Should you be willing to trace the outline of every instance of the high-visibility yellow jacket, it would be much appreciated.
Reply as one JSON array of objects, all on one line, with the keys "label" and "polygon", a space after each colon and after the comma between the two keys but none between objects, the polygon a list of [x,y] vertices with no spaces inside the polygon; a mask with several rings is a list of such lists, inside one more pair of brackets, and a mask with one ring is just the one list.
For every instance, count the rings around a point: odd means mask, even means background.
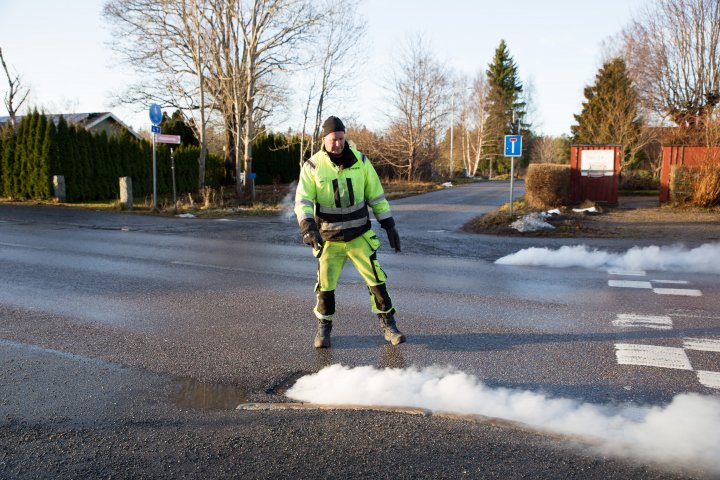
[{"label": "high-visibility yellow jacket", "polygon": [[378,176],[370,161],[360,152],[351,147],[347,146],[355,157],[353,162],[344,168],[333,163],[326,151],[322,149],[305,162],[301,170],[295,198],[295,212],[303,234],[318,228],[324,240],[349,241],[363,234],[371,228],[368,205],[383,228],[393,227],[395,223]]}]

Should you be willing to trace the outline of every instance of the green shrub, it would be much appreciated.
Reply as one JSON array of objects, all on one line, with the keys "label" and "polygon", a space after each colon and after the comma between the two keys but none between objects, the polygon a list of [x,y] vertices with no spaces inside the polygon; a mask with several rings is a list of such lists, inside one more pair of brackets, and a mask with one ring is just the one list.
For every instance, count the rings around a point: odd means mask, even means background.
[{"label": "green shrub", "polygon": [[623,172],[620,176],[619,181],[619,190],[631,191],[652,190],[659,190],[659,179],[654,177],[651,173],[645,170],[636,170],[634,171]]}]

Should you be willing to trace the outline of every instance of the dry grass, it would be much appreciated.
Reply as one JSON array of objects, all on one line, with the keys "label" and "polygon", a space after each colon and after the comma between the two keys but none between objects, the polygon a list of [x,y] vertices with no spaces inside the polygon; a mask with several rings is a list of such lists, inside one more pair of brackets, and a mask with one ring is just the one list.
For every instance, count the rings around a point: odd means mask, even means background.
[{"label": "dry grass", "polygon": [[436,182],[430,182],[412,181],[412,182],[397,180],[384,180],[383,185],[386,198],[390,200],[400,198],[411,196],[438,190],[443,188],[441,184]]},{"label": "dry grass", "polygon": [[720,204],[720,164],[707,162],[699,167],[698,175],[694,179],[692,197],[692,205],[699,207],[712,207]]},{"label": "dry grass", "polygon": [[[710,208],[659,206],[657,197],[641,196],[637,197],[621,197],[618,208],[602,208],[599,215],[587,215],[562,208],[563,215],[559,220],[549,222],[556,226],[555,230],[521,233],[509,227],[510,222],[507,204],[491,213],[468,222],[464,227],[466,231],[483,234],[531,237],[570,237],[658,239],[682,241],[720,241],[720,207]],[[514,208],[520,216],[529,212],[520,201],[515,201]],[[585,203],[582,208],[592,206]]]},{"label": "dry grass", "polygon": [[534,232],[526,232],[522,233],[509,226],[513,221],[537,209],[527,207],[524,197],[513,201],[513,217],[509,216],[509,202],[494,211],[470,221],[463,226],[463,230],[472,233],[507,236],[538,237],[570,237],[581,236],[589,233],[587,228],[583,224],[582,219],[585,215],[574,213],[568,208],[561,208],[562,216],[548,221],[556,228],[552,230],[542,230]]}]

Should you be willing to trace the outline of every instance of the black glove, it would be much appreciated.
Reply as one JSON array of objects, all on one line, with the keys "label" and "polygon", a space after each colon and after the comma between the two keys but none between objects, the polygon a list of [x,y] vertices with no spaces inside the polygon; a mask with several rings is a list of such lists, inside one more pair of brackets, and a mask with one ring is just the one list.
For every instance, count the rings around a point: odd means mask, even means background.
[{"label": "black glove", "polygon": [[386,229],[387,236],[391,248],[392,248],[397,252],[401,252],[400,238],[398,233],[395,227],[390,227]]},{"label": "black glove", "polygon": [[303,235],[303,242],[313,248],[313,250],[321,250],[323,246],[324,242],[318,230],[311,230]]}]

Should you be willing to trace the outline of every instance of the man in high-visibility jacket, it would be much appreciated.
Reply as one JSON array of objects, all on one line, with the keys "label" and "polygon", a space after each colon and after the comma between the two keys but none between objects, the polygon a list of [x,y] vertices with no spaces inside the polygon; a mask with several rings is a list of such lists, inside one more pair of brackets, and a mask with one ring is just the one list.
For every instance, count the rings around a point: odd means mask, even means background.
[{"label": "man in high-visibility jacket", "polygon": [[318,320],[318,328],[314,343],[315,348],[329,347],[333,316],[335,312],[335,290],[345,262],[349,258],[364,280],[370,292],[372,311],[378,315],[382,332],[386,340],[396,345],[405,341],[405,337],[397,328],[394,316],[395,310],[386,287],[386,275],[378,262],[376,253],[380,245],[380,241],[372,230],[369,215],[369,206],[382,227],[387,233],[390,246],[400,252],[400,241],[391,212],[378,176],[370,161],[360,152],[345,142],[345,127],[339,118],[331,116],[324,122],[322,135],[323,147],[305,162],[301,170],[295,200],[295,210],[304,242],[312,247],[319,264],[315,291],[317,299],[314,312]]}]

